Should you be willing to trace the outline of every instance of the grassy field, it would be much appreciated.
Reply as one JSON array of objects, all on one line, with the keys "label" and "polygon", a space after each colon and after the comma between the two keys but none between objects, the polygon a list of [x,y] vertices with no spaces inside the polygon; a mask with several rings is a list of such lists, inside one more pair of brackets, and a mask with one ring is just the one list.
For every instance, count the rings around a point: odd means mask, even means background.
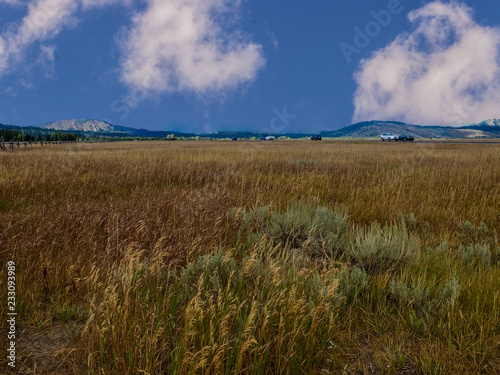
[{"label": "grassy field", "polygon": [[[10,373],[42,374],[500,374],[500,145],[496,144],[464,144],[344,142],[157,142],[69,145],[0,152],[0,288],[6,290],[8,261],[16,262],[17,368]],[[2,293],[1,320],[7,321],[7,294]],[[0,349],[7,352],[7,326],[3,324]],[[0,359],[1,373],[9,373],[6,357]]]}]

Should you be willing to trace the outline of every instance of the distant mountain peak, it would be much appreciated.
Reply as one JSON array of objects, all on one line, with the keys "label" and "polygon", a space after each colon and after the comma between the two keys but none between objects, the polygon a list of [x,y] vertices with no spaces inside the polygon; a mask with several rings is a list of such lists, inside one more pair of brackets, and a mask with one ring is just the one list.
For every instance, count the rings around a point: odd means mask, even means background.
[{"label": "distant mountain peak", "polygon": [[479,124],[480,126],[483,125],[495,127],[500,127],[500,119],[489,119],[485,121],[484,121]]},{"label": "distant mountain peak", "polygon": [[93,132],[94,133],[119,133],[123,132],[119,130],[114,126],[104,121],[99,120],[79,119],[69,119],[67,120],[55,121],[43,124],[43,128],[56,130],[67,131]]},{"label": "distant mountain peak", "polygon": [[145,129],[133,128],[117,125],[113,125],[105,121],[93,119],[68,119],[66,120],[54,121],[42,124],[37,127],[41,128],[58,131],[76,132],[94,136],[102,136],[100,135],[122,137],[122,136],[145,137],[165,137],[166,135],[173,134],[176,136],[194,136],[194,134],[177,132],[175,131],[153,131]]}]

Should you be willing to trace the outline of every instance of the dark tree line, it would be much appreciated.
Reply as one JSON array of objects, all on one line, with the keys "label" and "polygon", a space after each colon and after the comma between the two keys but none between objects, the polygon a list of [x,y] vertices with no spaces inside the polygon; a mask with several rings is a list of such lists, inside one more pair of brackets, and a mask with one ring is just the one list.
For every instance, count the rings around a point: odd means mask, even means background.
[{"label": "dark tree line", "polygon": [[78,140],[78,134],[74,133],[68,133],[59,131],[57,132],[48,132],[44,133],[40,132],[30,132],[22,131],[15,129],[0,129],[0,141],[2,140],[6,142],[15,141],[13,142],[21,141],[19,142],[42,141],[74,141]]},{"label": "dark tree line", "polygon": [[0,140],[3,140],[7,142],[12,140],[17,141],[22,133],[21,132],[17,130],[7,129],[0,129]]},{"label": "dark tree line", "polygon": [[42,136],[42,140],[49,141],[74,141],[78,140],[78,134],[74,133],[70,133],[58,131],[59,132],[53,133],[48,133],[44,136],[45,138],[44,140]]}]

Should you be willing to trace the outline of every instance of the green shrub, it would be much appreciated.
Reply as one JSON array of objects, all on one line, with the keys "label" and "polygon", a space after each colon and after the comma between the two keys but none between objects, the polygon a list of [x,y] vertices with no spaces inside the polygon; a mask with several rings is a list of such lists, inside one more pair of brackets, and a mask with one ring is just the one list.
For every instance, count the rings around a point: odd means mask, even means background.
[{"label": "green shrub", "polygon": [[409,287],[403,282],[391,280],[389,284],[389,289],[391,297],[400,305],[404,307],[412,307],[415,309],[429,310],[431,306],[430,290],[426,287],[423,287],[416,285]]},{"label": "green shrub", "polygon": [[432,256],[446,256],[449,252],[449,243],[446,241],[442,241],[436,248],[428,247],[426,250],[427,255]]},{"label": "green shrub", "polygon": [[207,286],[207,291],[211,290],[216,291],[226,286],[230,280],[232,274],[237,271],[236,261],[231,257],[225,255],[221,250],[213,255],[202,256],[195,262],[188,264],[181,274],[180,279],[180,284],[183,285],[188,296],[192,297],[192,294],[195,289],[194,286],[198,285],[202,279],[203,285]]},{"label": "green shrub", "polygon": [[440,293],[440,297],[441,303],[451,303],[453,306],[458,299],[460,295],[460,285],[457,279],[453,278],[441,289]]},{"label": "green shrub", "polygon": [[[333,211],[325,207],[315,207],[305,202],[299,202],[288,206],[285,212],[269,212],[268,206],[255,207],[246,212],[238,209],[232,209],[231,214],[239,220],[243,229],[251,232],[254,231],[270,239],[273,245],[280,245],[284,248],[295,249],[300,249],[311,256],[327,255],[331,256],[341,248],[343,237],[347,229],[347,213]],[[252,240],[255,241],[259,238],[252,236]]]},{"label": "green shrub", "polygon": [[379,271],[397,267],[403,264],[413,263],[419,257],[420,251],[420,241],[418,237],[412,234],[408,233],[404,220],[388,226],[382,227],[377,223],[373,223],[368,229],[358,228],[354,237],[348,247],[347,251],[352,262],[362,268],[368,271]]},{"label": "green shrub", "polygon": [[481,222],[479,226],[477,228],[478,235],[483,236],[487,235],[489,232],[489,231],[485,223],[483,222]]},{"label": "green shrub", "polygon": [[410,228],[414,229],[416,226],[418,221],[417,218],[413,212],[412,212],[407,215],[405,215],[401,213],[398,214],[397,219],[399,221],[406,221],[407,226]]},{"label": "green shrub", "polygon": [[281,243],[283,246],[291,248],[301,248],[310,253],[316,255],[326,253],[331,256],[334,251],[340,247],[341,239],[347,228],[345,213],[334,212],[324,207],[312,208],[304,203],[297,203],[299,204],[290,205],[284,213],[276,212],[271,213],[269,220],[269,228],[268,235],[276,244]]},{"label": "green shrub", "polygon": [[269,206],[255,206],[248,211],[245,211],[240,208],[232,208],[229,212],[229,216],[236,219],[241,225],[242,229],[247,230],[257,229],[262,232],[266,232],[267,230],[269,214]]},{"label": "green shrub", "polygon": [[465,247],[461,245],[459,248],[459,252],[461,253],[462,260],[465,265],[469,267],[473,267],[476,265],[486,267],[490,265],[492,256],[489,245],[483,244],[484,245],[476,244]]},{"label": "green shrub", "polygon": [[366,272],[358,267],[354,267],[352,270],[345,268],[339,272],[339,284],[338,293],[340,297],[345,297],[348,304],[349,303],[354,304],[357,302],[359,295],[369,289],[368,276]]},{"label": "green shrub", "polygon": [[460,233],[459,231],[458,236],[462,239],[463,244],[472,242],[477,243],[488,243],[493,246],[495,242],[494,236],[491,235],[489,230],[486,224],[482,222],[476,227],[470,221],[459,222]]},{"label": "green shrub", "polygon": [[423,285],[425,280],[420,281],[415,283],[411,286],[407,286],[404,282],[391,280],[389,284],[389,292],[390,296],[396,303],[402,307],[409,307],[420,313],[425,313],[435,312],[439,309],[448,304],[454,304],[460,295],[460,286],[456,278],[452,278],[444,285],[442,287],[434,288],[434,292],[431,291],[431,287],[427,285]]},{"label": "green shrub", "polygon": [[473,233],[474,229],[474,227],[471,222],[467,221],[464,221],[459,223],[459,227],[461,230],[460,236],[464,237],[469,236]]}]

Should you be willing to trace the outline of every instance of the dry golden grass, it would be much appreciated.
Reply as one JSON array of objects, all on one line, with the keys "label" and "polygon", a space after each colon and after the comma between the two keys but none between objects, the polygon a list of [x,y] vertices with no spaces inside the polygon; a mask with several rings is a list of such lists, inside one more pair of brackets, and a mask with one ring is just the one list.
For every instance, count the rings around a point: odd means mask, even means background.
[{"label": "dry golden grass", "polygon": [[[22,326],[44,331],[62,323],[74,325],[75,337],[68,345],[66,371],[77,373],[178,373],[292,373],[312,373],[325,369],[339,373],[367,373],[372,368],[380,373],[499,373],[499,273],[495,258],[500,220],[500,144],[465,144],[342,142],[157,142],[66,145],[0,152],[0,261],[17,261],[17,310]],[[320,297],[310,306],[297,288],[314,289],[313,285],[334,289],[329,272],[339,267],[335,260],[305,263],[316,276],[301,274],[301,267],[286,275],[275,269],[284,266],[261,254],[269,253],[271,244],[253,243],[243,248],[239,224],[227,214],[230,209],[268,205],[274,211],[283,211],[290,203],[307,199],[310,204],[348,208],[350,229],[365,227],[378,220],[382,225],[392,223],[401,212],[407,219],[412,212],[417,220],[408,220],[413,234],[419,237],[422,251],[447,240],[449,248],[441,257],[430,254],[396,274],[393,270],[369,276],[370,290],[358,302],[327,305]],[[220,285],[219,295],[204,294],[211,283],[198,280],[191,291],[182,290],[178,280],[183,269],[203,255],[216,253],[219,247],[244,275],[261,256],[263,271],[260,281],[246,289],[231,290],[230,284]],[[388,306],[390,281],[394,278],[409,285],[429,285],[433,297],[450,278],[459,277],[461,289],[460,302],[432,317],[418,315],[406,306]],[[459,244],[487,243],[493,252],[492,266],[469,269],[461,264]],[[265,307],[276,302],[285,313],[277,316]],[[463,234],[458,225],[467,220],[473,224],[473,230]],[[6,282],[6,267],[0,268],[0,287]],[[323,346],[331,340],[337,349],[334,354]],[[266,312],[264,316],[252,307],[256,300]],[[489,230],[487,235],[476,229],[483,221]],[[47,348],[47,357],[63,348]],[[281,260],[286,264],[297,261],[286,256]],[[26,372],[36,365],[26,360]],[[37,373],[45,373],[39,361]],[[310,338],[305,329],[318,334]],[[7,314],[2,304],[2,320]],[[137,279],[126,279],[137,272]]]}]

